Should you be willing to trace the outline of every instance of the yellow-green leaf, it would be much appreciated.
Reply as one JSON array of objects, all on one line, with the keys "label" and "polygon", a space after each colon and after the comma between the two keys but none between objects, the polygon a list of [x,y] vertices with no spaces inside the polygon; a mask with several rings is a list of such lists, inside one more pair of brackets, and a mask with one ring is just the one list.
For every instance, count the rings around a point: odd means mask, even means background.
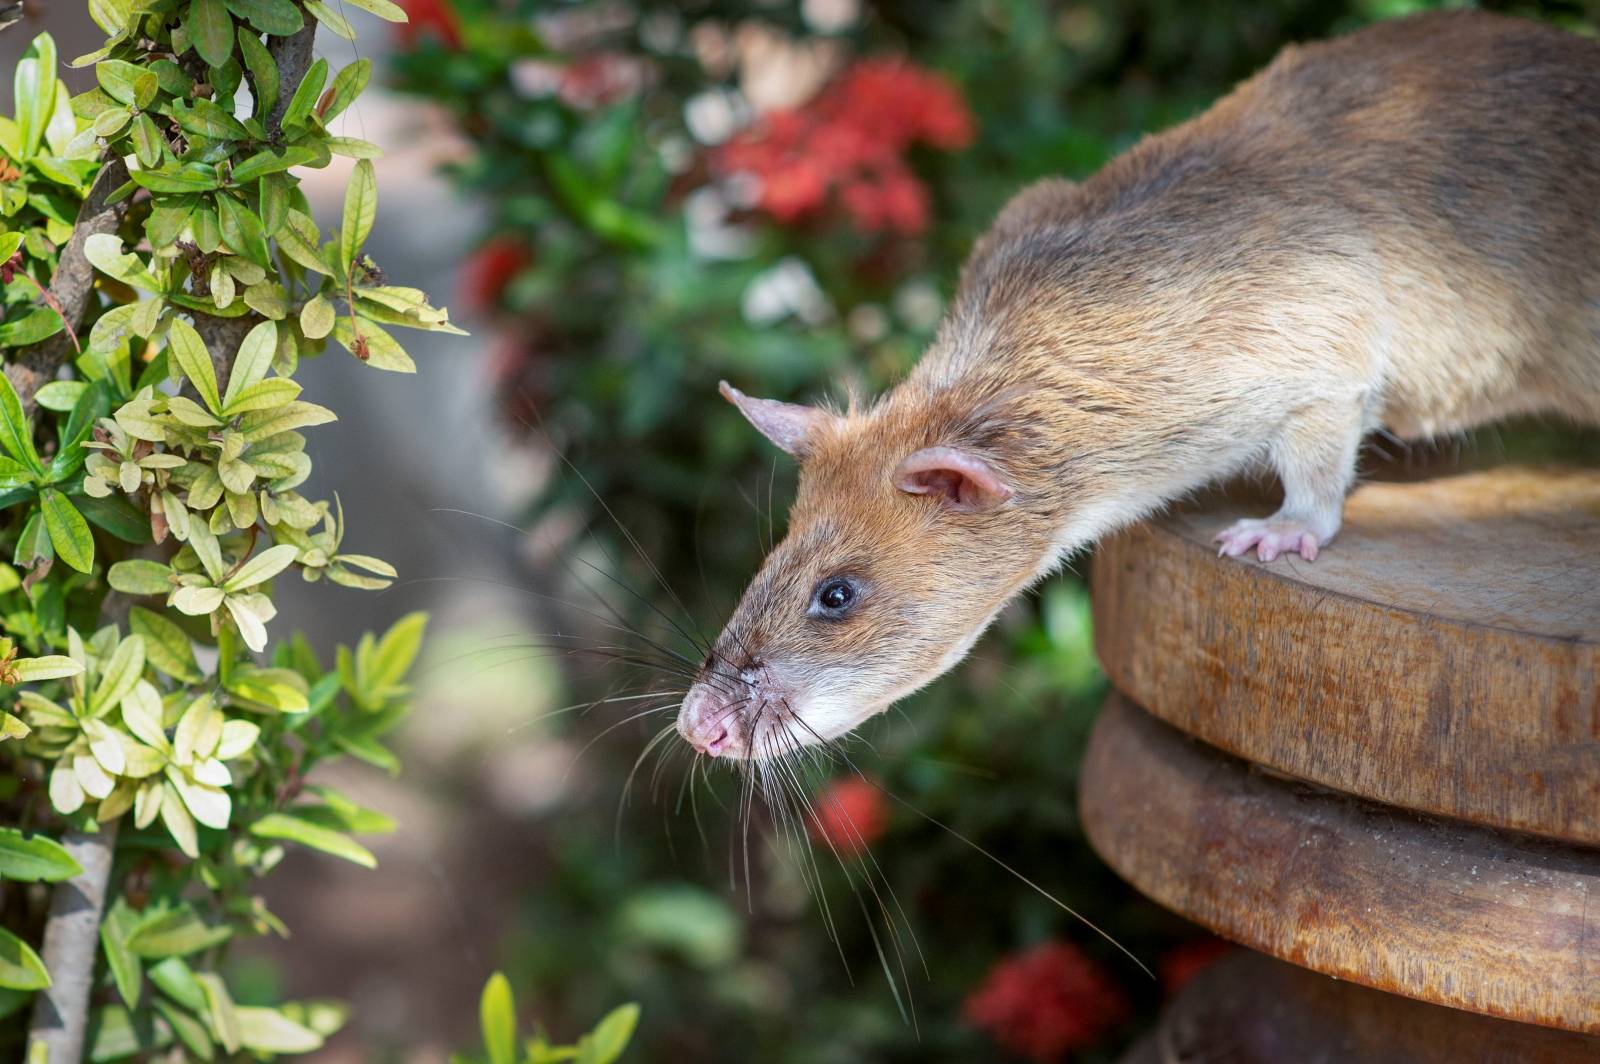
[{"label": "yellow-green leaf", "polygon": [[201,399],[213,414],[220,414],[222,410],[215,373],[210,354],[203,341],[193,327],[181,318],[175,318],[170,325],[168,348],[183,374],[194,386]]},{"label": "yellow-green leaf", "polygon": [[377,202],[375,170],[371,160],[359,160],[355,167],[345,195],[340,236],[340,255],[347,269],[352,265],[369,235],[375,219]]}]

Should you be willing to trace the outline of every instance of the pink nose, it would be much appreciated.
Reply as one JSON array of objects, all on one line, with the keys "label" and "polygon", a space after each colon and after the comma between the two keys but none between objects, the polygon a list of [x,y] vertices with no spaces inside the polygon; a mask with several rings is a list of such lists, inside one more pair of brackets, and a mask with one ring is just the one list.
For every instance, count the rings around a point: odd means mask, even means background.
[{"label": "pink nose", "polygon": [[732,717],[737,708],[726,705],[725,699],[702,687],[695,687],[686,698],[678,718],[678,727],[681,735],[698,752],[712,757],[730,751],[735,744],[732,728]]},{"label": "pink nose", "polygon": [[711,756],[715,756],[728,746],[729,738],[729,731],[724,725],[715,729],[717,733],[713,738],[702,740],[691,738],[690,743],[699,753]]}]

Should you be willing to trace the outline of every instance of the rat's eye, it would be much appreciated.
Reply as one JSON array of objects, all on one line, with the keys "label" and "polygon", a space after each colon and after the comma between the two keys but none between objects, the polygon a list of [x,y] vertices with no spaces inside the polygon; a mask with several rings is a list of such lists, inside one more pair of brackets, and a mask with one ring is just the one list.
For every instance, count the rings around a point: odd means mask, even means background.
[{"label": "rat's eye", "polygon": [[858,590],[854,582],[849,579],[841,577],[827,578],[819,584],[814,595],[812,613],[832,619],[838,619],[847,615],[858,599]]}]

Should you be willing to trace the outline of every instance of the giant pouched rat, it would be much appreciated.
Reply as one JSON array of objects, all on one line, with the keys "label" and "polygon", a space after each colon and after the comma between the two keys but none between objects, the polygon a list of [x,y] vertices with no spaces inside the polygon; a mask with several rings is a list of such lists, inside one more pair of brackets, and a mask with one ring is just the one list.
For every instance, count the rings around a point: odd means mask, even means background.
[{"label": "giant pouched rat", "polygon": [[1362,434],[1380,427],[1402,438],[1426,438],[1515,413],[1548,412],[1600,424],[1600,43],[1530,22],[1461,11],[1386,22],[1329,42],[1293,48],[1196,119],[1143,141],[1082,183],[1047,179],[1020,192],[973,249],[934,344],[905,380],[873,405],[836,412],[723,392],[763,434],[802,463],[787,536],[766,558],[684,701],[678,729],[702,753],[761,758],[841,735],[955,664],[1008,600],[1097,538],[1195,489],[1264,461],[1283,481],[1284,503],[1271,518],[1241,521],[1218,536],[1223,554],[1312,558],[1337,533]]}]

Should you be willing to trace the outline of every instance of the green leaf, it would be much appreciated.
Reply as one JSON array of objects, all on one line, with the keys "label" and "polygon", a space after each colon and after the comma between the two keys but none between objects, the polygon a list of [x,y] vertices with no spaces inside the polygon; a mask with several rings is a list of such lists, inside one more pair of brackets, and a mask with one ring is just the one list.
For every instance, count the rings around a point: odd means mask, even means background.
[{"label": "green leaf", "polygon": [[370,233],[376,215],[377,199],[375,171],[371,160],[359,160],[355,167],[345,195],[340,236],[340,254],[347,270],[351,267]]},{"label": "green leaf", "polygon": [[0,457],[0,489],[12,489],[24,487],[36,483],[38,478],[22,464],[8,457]]},{"label": "green leaf", "polygon": [[150,968],[149,973],[152,983],[163,993],[188,1010],[198,1012],[205,1007],[204,992],[191,967],[179,957],[173,956],[163,960]]},{"label": "green leaf", "polygon": [[219,187],[220,183],[215,166],[203,163],[191,162],[172,167],[166,167],[156,170],[131,170],[130,175],[133,182],[154,192],[167,193],[185,193],[210,190]]},{"label": "green leaf", "polygon": [[0,827],[0,879],[24,882],[58,882],[83,872],[81,865],[55,840],[43,835],[24,836],[21,830],[11,827]]},{"label": "green leaf", "polygon": [[280,174],[268,174],[259,181],[260,205],[260,214],[265,232],[270,237],[275,236],[288,220],[290,180]]},{"label": "green leaf", "polygon": [[[228,406],[229,417],[252,411],[272,409],[284,406],[293,401],[302,390],[296,382],[286,378],[278,377],[256,383],[244,389]],[[259,473],[261,467],[257,455],[251,458]]]},{"label": "green leaf", "polygon": [[221,0],[192,0],[184,23],[196,52],[211,66],[220,67],[227,63],[231,55],[234,39],[234,29],[232,20]]},{"label": "green leaf", "polygon": [[141,167],[148,169],[157,167],[161,160],[164,140],[158,128],[148,114],[141,113],[134,119],[132,134],[135,151]]},{"label": "green leaf", "polygon": [[[255,35],[247,33],[239,33],[238,41],[245,68],[250,74],[255,103],[253,117],[264,122],[279,98],[280,86],[280,72],[269,51]],[[299,11],[288,4],[294,12],[296,19],[300,20]],[[245,4],[253,0],[243,0]]]},{"label": "green leaf", "polygon": [[347,40],[355,41],[355,31],[344,17],[320,0],[305,0],[306,8],[325,26],[336,35]]},{"label": "green leaf", "polygon": [[206,1014],[211,1030],[217,1039],[230,1054],[236,1052],[240,1046],[240,1032],[235,1006],[220,976],[213,972],[204,972],[197,975],[206,999]]},{"label": "green leaf", "polygon": [[356,159],[378,159],[384,156],[383,149],[370,141],[349,137],[331,137],[327,142],[329,150],[334,154]]},{"label": "green leaf", "polygon": [[70,566],[80,572],[87,573],[91,571],[94,557],[94,542],[88,526],[82,515],[64,495],[53,489],[47,489],[41,493],[41,509],[51,542],[58,556]]},{"label": "green leaf", "polygon": [[148,662],[163,674],[184,683],[198,683],[204,678],[196,659],[190,638],[179,626],[161,614],[135,605],[129,612],[129,629],[143,638]]},{"label": "green leaf", "polygon": [[156,74],[126,61],[107,59],[95,64],[95,76],[100,85],[110,97],[121,103],[142,108],[148,107],[159,89],[159,84]]},{"label": "green leaf", "polygon": [[107,663],[103,666],[99,682],[89,698],[89,707],[92,715],[98,715],[108,708],[116,705],[137,683],[144,668],[145,654],[143,639],[136,636],[129,636],[121,641]]},{"label": "green leaf", "polygon": [[314,162],[321,157],[318,152],[303,146],[291,146],[279,153],[269,149],[256,153],[233,168],[232,177],[235,184],[245,184],[270,174],[288,170],[295,166]]},{"label": "green leaf", "polygon": [[36,343],[61,331],[64,323],[56,311],[48,307],[33,307],[17,318],[0,325],[0,347],[21,347]]},{"label": "green leaf", "polygon": [[0,373],[0,447],[13,458],[42,477],[46,471],[33,445],[31,425],[24,415],[21,402],[9,379],[4,373]]},{"label": "green leaf", "polygon": [[581,1040],[576,1064],[613,1064],[626,1049],[638,1022],[640,1010],[637,1004],[630,1003],[615,1008],[601,1020],[592,1033]]},{"label": "green leaf", "polygon": [[242,297],[247,306],[271,321],[285,320],[289,309],[288,293],[282,284],[271,280],[264,280],[246,287]]},{"label": "green leaf", "polygon": [[14,662],[13,667],[19,683],[37,682],[74,676],[84,672],[83,664],[69,656],[59,655],[47,655],[38,657],[24,658]]},{"label": "green leaf", "polygon": [[14,69],[14,99],[22,159],[31,158],[36,154],[54,109],[54,97],[58,81],[57,73],[58,59],[55,43],[49,33],[41,33],[32,42]]},{"label": "green leaf", "polygon": [[35,510],[30,515],[24,526],[13,554],[13,564],[25,568],[31,567],[37,559],[54,560],[55,554],[40,512]]},{"label": "green leaf", "polygon": [[275,1009],[251,1006],[235,1006],[240,1043],[243,1048],[257,1053],[274,1054],[296,1054],[312,1052],[322,1047],[324,1038],[313,1030],[285,1016]]},{"label": "green leaf", "polygon": [[11,932],[0,926],[0,987],[18,990],[38,990],[51,986],[50,977],[42,961],[30,946]]},{"label": "green leaf", "polygon": [[425,612],[418,611],[407,615],[391,626],[378,643],[365,669],[364,684],[367,693],[381,696],[389,688],[400,683],[414,662],[420,649],[428,618]]},{"label": "green leaf", "polygon": [[24,238],[22,232],[13,232],[0,233],[0,262],[9,261],[22,245]]},{"label": "green leaf", "polygon": [[374,368],[392,372],[415,373],[415,363],[391,335],[369,319],[359,316],[353,324],[349,317],[341,317],[336,322],[332,335],[336,341],[367,364]]},{"label": "green leaf", "polygon": [[223,410],[228,413],[232,405],[242,392],[265,378],[271,367],[277,344],[277,326],[271,321],[265,321],[255,326],[245,337],[241,343],[231,371],[226,391],[222,399]]},{"label": "green leaf", "polygon": [[168,566],[151,560],[141,559],[130,559],[114,563],[109,570],[106,578],[113,589],[128,595],[159,595],[171,592],[173,585],[170,579],[172,571]]},{"label": "green leaf", "polygon": [[344,67],[335,77],[331,85],[327,105],[321,109],[321,119],[326,124],[347,108],[365,88],[370,80],[371,70],[371,60],[362,58]]},{"label": "green leaf", "polygon": [[154,915],[143,920],[128,938],[128,947],[138,956],[149,959],[189,955],[226,941],[233,934],[227,925],[209,926],[186,906]]},{"label": "green leaf", "polygon": [[[257,30],[263,33],[281,37],[292,35],[303,27],[303,18],[291,0],[224,0],[228,8],[237,16],[246,20]],[[241,46],[249,34],[240,34]]]},{"label": "green leaf", "polygon": [[128,1008],[135,1008],[139,1003],[142,986],[142,965],[138,957],[128,948],[127,939],[140,920],[140,914],[130,907],[124,896],[118,895],[108,909],[100,927],[101,944],[120,996]]},{"label": "green leaf", "polygon": [[73,496],[74,503],[89,522],[125,542],[140,544],[152,542],[152,538],[147,515],[126,498],[120,495],[103,498],[95,498],[84,496]]},{"label": "green leaf", "polygon": [[202,400],[213,414],[220,414],[222,410],[215,373],[210,354],[201,338],[191,325],[180,318],[175,318],[170,325],[168,349],[176,360],[184,376],[192,382]]},{"label": "green leaf", "polygon": [[261,552],[242,565],[222,586],[229,593],[243,591],[271,579],[295,562],[299,549],[296,545],[286,543],[277,545]]},{"label": "green leaf", "polygon": [[224,244],[239,254],[262,267],[271,268],[271,261],[261,220],[253,212],[227,194],[219,194],[216,198],[219,220]]},{"label": "green leaf", "polygon": [[130,286],[152,291],[159,291],[163,287],[149,271],[143,259],[136,253],[123,251],[122,241],[113,233],[95,233],[84,242],[84,257],[100,271]]},{"label": "green leaf", "polygon": [[300,316],[301,331],[309,339],[321,339],[329,335],[335,325],[335,310],[331,301],[319,293],[306,303],[302,308]]},{"label": "green leaf", "polygon": [[517,1030],[513,995],[509,982],[503,973],[496,971],[487,982],[480,1000],[480,1023],[489,1064],[516,1064]]},{"label": "green leaf", "polygon": [[283,125],[287,128],[302,126],[312,111],[321,93],[326,80],[329,67],[326,59],[319,58],[307,71],[292,97],[283,117]]},{"label": "green leaf", "polygon": [[239,430],[249,442],[255,442],[286,431],[323,424],[336,420],[336,416],[331,410],[312,403],[297,400],[286,405],[243,415],[239,421]]},{"label": "green leaf", "polygon": [[365,10],[387,21],[398,23],[408,22],[408,17],[404,9],[389,0],[347,0],[352,6]]},{"label": "green leaf", "polygon": [[288,813],[272,813],[256,821],[249,829],[257,837],[292,841],[353,862],[366,868],[376,868],[376,858],[365,848],[342,833],[309,823]]},{"label": "green leaf", "polygon": [[173,118],[184,132],[213,140],[225,141],[246,139],[249,135],[247,130],[233,115],[214,102],[201,98],[196,98],[186,107],[179,101],[175,101],[172,107]]},{"label": "green leaf", "polygon": [[167,1022],[188,1051],[203,1061],[212,1061],[215,1057],[215,1046],[204,1025],[197,1019],[164,998],[156,997],[154,1001],[155,1008]]},{"label": "green leaf", "polygon": [[58,451],[48,470],[48,481],[58,483],[74,476],[83,465],[88,451],[82,446],[89,438],[97,421],[110,413],[110,385],[105,382],[97,382],[80,392],[65,425],[61,427]]},{"label": "green leaf", "polygon": [[237,701],[248,703],[248,708],[281,713],[299,713],[308,711],[310,707],[307,683],[302,676],[290,669],[241,666],[235,669],[225,688]]}]

